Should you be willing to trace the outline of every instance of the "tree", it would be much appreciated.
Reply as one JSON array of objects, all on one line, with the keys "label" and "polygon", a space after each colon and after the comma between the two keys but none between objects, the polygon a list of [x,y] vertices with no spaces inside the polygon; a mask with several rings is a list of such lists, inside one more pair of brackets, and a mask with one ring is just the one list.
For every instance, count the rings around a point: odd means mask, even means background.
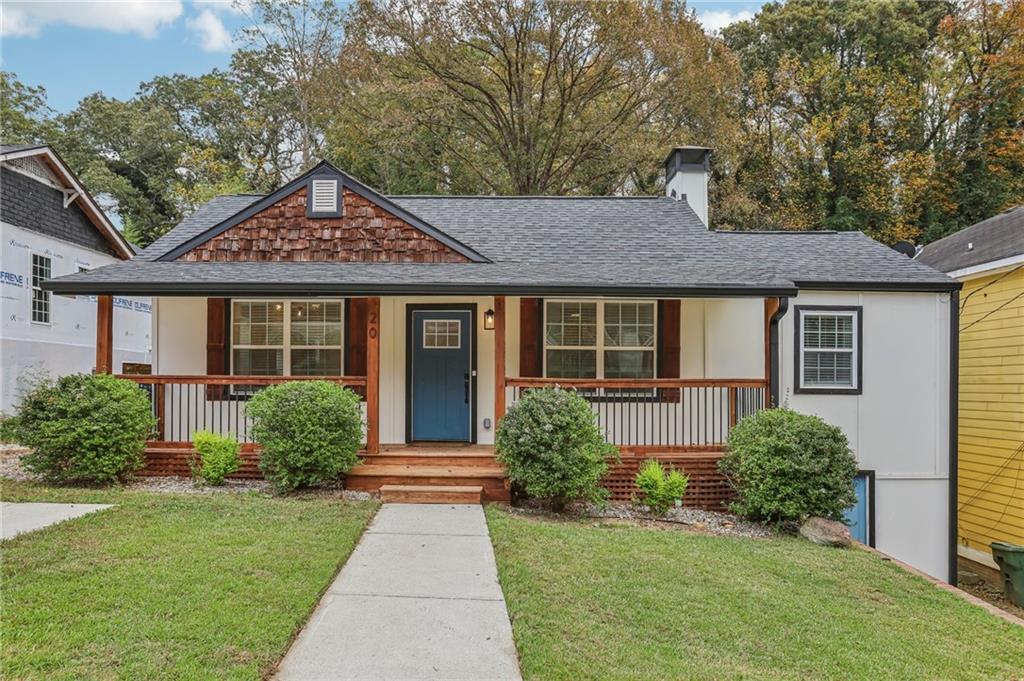
[{"label": "tree", "polygon": [[344,93],[328,136],[332,153],[389,191],[411,187],[428,191],[533,194],[549,193],[651,191],[660,157],[671,142],[725,140],[733,126],[728,119],[737,66],[720,42],[707,36],[680,2],[577,3],[554,0],[483,0],[471,3],[435,3],[428,0],[364,0],[356,6],[346,26],[346,41],[337,74]]},{"label": "tree", "polygon": [[784,4],[768,3],[752,20],[727,27],[723,36],[743,64],[743,135],[734,182],[746,200],[719,212],[718,220],[736,228],[858,229],[887,242],[903,239],[932,239],[1024,200],[1020,184],[1022,103],[1021,42],[1024,32],[1021,1],[920,2],[913,0],[793,0]]},{"label": "tree", "polygon": [[[237,55],[232,67],[245,66],[250,73],[259,73],[280,83],[287,91],[292,108],[289,112],[295,124],[295,137],[289,140],[300,159],[299,170],[306,170],[318,161],[324,139],[325,115],[331,102],[343,95],[325,76],[328,68],[336,62],[341,49],[344,15],[334,0],[252,0],[238,5],[247,13],[250,23],[241,33],[249,45],[249,50]],[[253,69],[255,60],[263,62],[263,69]]]},{"label": "tree", "polygon": [[4,144],[35,143],[45,142],[50,134],[52,110],[47,104],[45,87],[24,85],[13,72],[0,71],[0,139]]}]

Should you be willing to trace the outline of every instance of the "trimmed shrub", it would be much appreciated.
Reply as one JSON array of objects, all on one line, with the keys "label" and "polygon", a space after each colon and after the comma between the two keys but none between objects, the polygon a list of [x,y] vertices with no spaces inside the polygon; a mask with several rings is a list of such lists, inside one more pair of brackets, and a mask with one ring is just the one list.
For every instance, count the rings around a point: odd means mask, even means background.
[{"label": "trimmed shrub", "polygon": [[223,485],[225,477],[239,469],[241,462],[239,455],[241,444],[231,437],[225,436],[206,431],[198,431],[192,436],[197,455],[190,463],[190,468],[193,476],[201,479],[207,484],[215,486]]},{"label": "trimmed shrub", "polygon": [[599,484],[607,469],[607,458],[617,456],[617,449],[605,441],[595,421],[595,415],[586,401],[575,392],[554,388],[530,389],[512,406],[501,420],[496,434],[496,458],[505,465],[509,479],[520,486],[529,496],[546,501],[554,510],[562,510],[568,502],[575,500],[602,501],[608,493]]},{"label": "trimmed shrub", "polygon": [[739,496],[739,501],[732,505],[735,512],[754,519],[781,522],[798,522],[810,516],[818,516],[834,520],[842,519],[844,511],[856,501],[853,483],[857,470],[857,463],[841,430],[817,417],[803,414],[782,407],[759,412],[743,419],[733,428],[729,436],[727,452],[719,465]]},{"label": "trimmed shrub", "polygon": [[688,477],[670,465],[667,475],[664,467],[657,460],[651,459],[646,461],[637,474],[635,481],[636,486],[641,490],[643,503],[649,507],[654,514],[663,515],[674,505],[676,501],[682,499],[688,484]]},{"label": "trimmed shrub", "polygon": [[142,466],[145,443],[156,427],[147,393],[133,382],[104,374],[73,374],[53,380],[44,380],[23,396],[14,433],[18,442],[33,450],[21,460],[26,468],[50,481],[64,483],[70,482],[109,483],[123,479]]},{"label": "trimmed shrub", "polygon": [[278,491],[288,491],[303,486],[333,482],[358,463],[357,453],[362,439],[362,419],[359,396],[351,390],[330,382],[316,381],[293,381],[263,388],[248,401],[247,412],[253,423],[251,432],[254,440],[261,445],[260,467],[265,476]]}]

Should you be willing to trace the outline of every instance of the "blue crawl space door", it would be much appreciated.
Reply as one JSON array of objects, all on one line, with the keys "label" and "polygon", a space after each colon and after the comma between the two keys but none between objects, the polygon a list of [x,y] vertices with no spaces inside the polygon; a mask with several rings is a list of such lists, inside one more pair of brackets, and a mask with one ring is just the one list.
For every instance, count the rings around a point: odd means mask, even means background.
[{"label": "blue crawl space door", "polygon": [[411,316],[410,391],[410,436],[413,441],[471,441],[473,387],[472,372],[473,313],[468,310],[413,310]]},{"label": "blue crawl space door", "polygon": [[851,535],[855,540],[867,545],[873,545],[873,537],[871,537],[871,519],[873,512],[871,505],[873,496],[871,492],[872,482],[869,473],[859,473],[854,479],[854,488],[857,499],[856,503],[845,511],[845,522],[849,527]]}]

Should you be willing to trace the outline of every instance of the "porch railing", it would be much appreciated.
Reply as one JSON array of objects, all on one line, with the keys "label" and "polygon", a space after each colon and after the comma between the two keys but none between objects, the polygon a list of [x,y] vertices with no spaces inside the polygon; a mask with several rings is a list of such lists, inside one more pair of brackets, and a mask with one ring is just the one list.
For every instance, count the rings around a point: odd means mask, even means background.
[{"label": "porch railing", "polygon": [[764,379],[607,379],[507,378],[506,382],[507,398],[509,405],[518,400],[525,391],[538,387],[555,386],[576,391],[589,402],[596,415],[598,424],[608,441],[624,449],[651,453],[678,450],[718,450],[726,443],[730,431],[738,419],[768,407],[767,384]]},{"label": "porch railing", "polygon": [[257,388],[280,383],[302,380],[325,380],[351,387],[365,399],[366,376],[302,376],[166,375],[123,375],[119,377],[136,382],[149,394],[153,412],[157,422],[155,442],[190,442],[195,431],[206,430],[235,437],[239,442],[251,443],[251,423],[246,413],[247,402]]}]

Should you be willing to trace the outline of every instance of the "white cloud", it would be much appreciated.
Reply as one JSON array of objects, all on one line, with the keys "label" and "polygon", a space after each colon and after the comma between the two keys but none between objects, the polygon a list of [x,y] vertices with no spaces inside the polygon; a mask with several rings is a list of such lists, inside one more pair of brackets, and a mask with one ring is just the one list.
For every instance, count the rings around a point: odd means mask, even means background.
[{"label": "white cloud", "polygon": [[729,25],[736,22],[748,20],[753,17],[753,12],[746,10],[742,10],[735,12],[724,10],[708,10],[698,14],[698,20],[708,32],[716,32]]},{"label": "white cloud", "polygon": [[173,23],[181,14],[183,9],[180,0],[122,0],[118,2],[89,0],[69,1],[45,0],[3,0],[0,4],[0,36],[36,36],[46,24],[62,23],[81,28],[104,30],[119,33],[135,33],[144,37],[153,37],[162,26]]},{"label": "white cloud", "polygon": [[220,18],[210,10],[205,10],[195,17],[187,20],[187,27],[197,34],[202,49],[207,52],[223,52],[230,51],[233,43],[231,34],[226,28]]}]

